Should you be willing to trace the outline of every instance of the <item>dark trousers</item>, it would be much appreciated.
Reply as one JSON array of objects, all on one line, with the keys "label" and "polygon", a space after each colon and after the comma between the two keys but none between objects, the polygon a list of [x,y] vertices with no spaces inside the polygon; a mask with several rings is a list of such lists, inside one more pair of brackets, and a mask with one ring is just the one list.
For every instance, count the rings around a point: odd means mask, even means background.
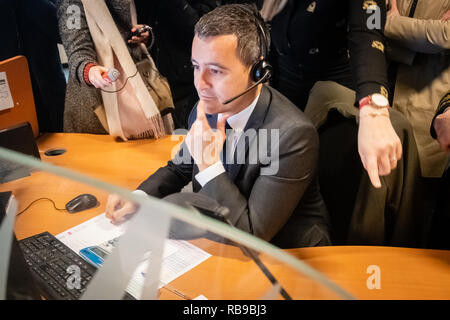
[{"label": "dark trousers", "polygon": [[387,176],[381,177],[382,186],[379,190],[373,187],[359,157],[357,140],[358,126],[355,119],[347,118],[336,112],[330,112],[328,119],[319,129],[320,144],[319,177],[323,196],[330,214],[333,245],[371,245],[417,247],[426,247],[428,233],[431,216],[424,210],[423,188],[418,153],[410,125],[400,113],[393,110],[391,114],[391,122],[403,145],[403,155],[396,168]]}]

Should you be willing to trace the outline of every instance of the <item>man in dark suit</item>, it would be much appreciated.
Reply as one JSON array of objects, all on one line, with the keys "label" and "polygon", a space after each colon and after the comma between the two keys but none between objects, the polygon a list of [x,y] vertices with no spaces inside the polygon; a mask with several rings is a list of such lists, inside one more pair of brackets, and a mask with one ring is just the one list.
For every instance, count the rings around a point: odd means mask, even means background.
[{"label": "man in dark suit", "polygon": [[[253,72],[254,66],[266,53],[269,41],[266,36],[267,28],[256,9],[243,5],[221,6],[202,17],[196,25],[192,49],[192,63],[194,67],[194,83],[200,99],[189,117],[189,131],[178,155],[164,167],[159,169],[137,188],[142,192],[160,198],[178,192],[192,180],[194,191],[208,196],[231,210],[228,218],[234,226],[283,248],[323,245],[329,245],[328,221],[326,208],[319,191],[317,176],[318,136],[314,127],[301,111],[277,91],[258,82]],[[116,223],[135,211],[134,204],[122,200],[117,196],[111,194],[106,209],[106,216]],[[223,103],[256,84],[253,89],[228,103]]]}]

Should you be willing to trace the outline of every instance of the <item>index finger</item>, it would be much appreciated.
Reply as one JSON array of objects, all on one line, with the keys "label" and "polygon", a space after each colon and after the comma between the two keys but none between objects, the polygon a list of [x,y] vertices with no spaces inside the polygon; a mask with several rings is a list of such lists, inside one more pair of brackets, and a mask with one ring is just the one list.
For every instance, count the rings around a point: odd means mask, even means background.
[{"label": "index finger", "polygon": [[370,181],[375,188],[379,188],[381,187],[381,183],[378,172],[378,167],[377,160],[374,156],[370,156],[368,157],[367,158],[367,162],[366,166]]},{"label": "index finger", "polygon": [[116,211],[114,213],[112,217],[112,221],[114,224],[118,224],[124,221],[126,216],[127,216],[134,213],[135,212],[135,208],[133,203],[129,201],[127,201],[123,206],[123,207]]},{"label": "index finger", "polygon": [[205,119],[206,119],[206,115],[203,104],[202,100],[199,100],[198,104],[197,105],[197,120],[202,121]]},{"label": "index finger", "polygon": [[108,198],[105,211],[105,216],[110,219],[112,218],[112,215],[114,211],[117,204],[118,200],[120,200],[117,195],[113,194],[110,194]]}]

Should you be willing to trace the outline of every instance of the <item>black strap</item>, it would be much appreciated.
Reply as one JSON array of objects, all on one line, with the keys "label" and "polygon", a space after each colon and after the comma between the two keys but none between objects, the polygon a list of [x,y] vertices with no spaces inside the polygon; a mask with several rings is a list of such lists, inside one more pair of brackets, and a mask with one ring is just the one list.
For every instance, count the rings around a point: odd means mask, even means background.
[{"label": "black strap", "polygon": [[409,14],[409,18],[415,17],[414,16],[418,2],[418,0],[413,0],[413,1]]}]

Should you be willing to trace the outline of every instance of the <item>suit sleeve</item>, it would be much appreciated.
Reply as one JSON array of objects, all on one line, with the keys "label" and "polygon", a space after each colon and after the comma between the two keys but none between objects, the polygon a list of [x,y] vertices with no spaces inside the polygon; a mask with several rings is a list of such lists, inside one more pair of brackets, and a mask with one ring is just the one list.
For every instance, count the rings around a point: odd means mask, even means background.
[{"label": "suit sleeve", "polygon": [[229,220],[237,227],[267,241],[273,238],[289,219],[315,175],[318,156],[318,137],[313,125],[299,128],[294,126],[280,136],[278,147],[279,151],[279,157],[272,156],[270,164],[260,167],[262,173],[269,166],[278,166],[278,171],[272,175],[266,175],[260,174],[257,178],[249,195],[243,195],[233,181],[229,179],[226,173],[221,174],[206,184],[199,192],[214,198],[222,205],[230,209]]},{"label": "suit sleeve", "polygon": [[[190,154],[186,144],[183,142],[178,153],[166,166],[159,169],[136,188],[145,192],[149,195],[159,198],[162,198],[170,194],[178,192],[192,180],[194,161]],[[196,118],[196,105],[195,105],[189,116],[188,123],[190,129]]]},{"label": "suit sleeve", "polygon": [[175,158],[168,162],[166,166],[159,169],[143,182],[136,188],[145,192],[149,195],[159,198],[162,198],[170,194],[178,192],[192,180],[193,161],[184,142],[181,146],[180,150]]},{"label": "suit sleeve", "polygon": [[[348,39],[350,54],[350,60],[353,76],[355,80],[356,90],[356,105],[358,105],[359,100],[369,95],[376,93],[380,93],[384,95],[388,98],[388,92],[387,69],[385,53],[385,41],[383,33],[386,20],[386,7],[385,0],[366,1],[364,0],[347,0],[349,28]],[[370,10],[376,8],[369,6],[376,2],[377,10]]]}]

